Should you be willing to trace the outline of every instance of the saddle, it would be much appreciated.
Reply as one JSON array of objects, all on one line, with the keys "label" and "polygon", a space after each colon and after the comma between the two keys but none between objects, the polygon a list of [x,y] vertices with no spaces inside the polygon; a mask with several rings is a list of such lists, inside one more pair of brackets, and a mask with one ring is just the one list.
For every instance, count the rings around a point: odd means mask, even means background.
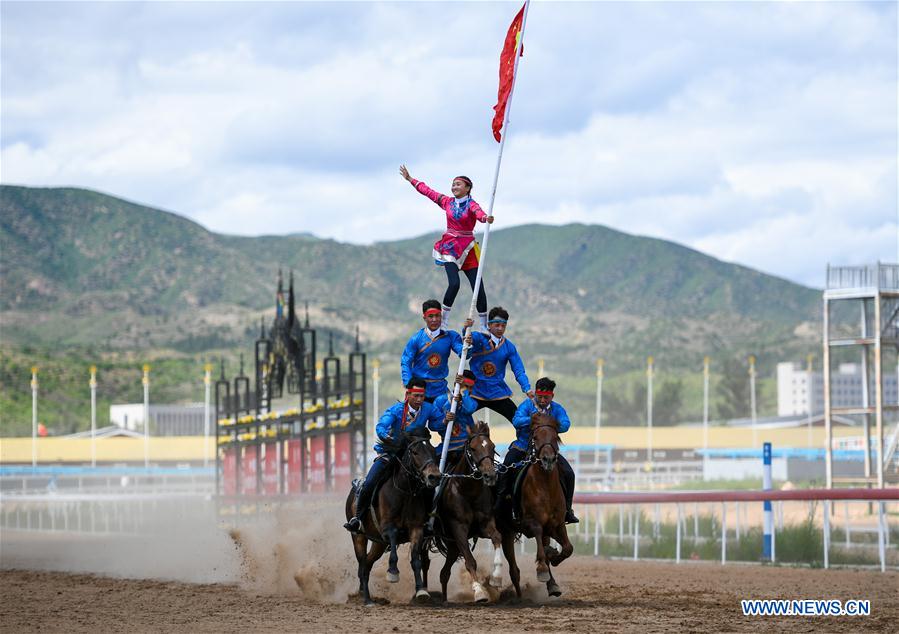
[{"label": "saddle", "polygon": [[517,518],[521,516],[521,494],[522,486],[526,474],[533,465],[531,464],[525,464],[522,468],[518,469],[516,475],[512,490],[512,498],[511,509],[513,512],[513,516]]},{"label": "saddle", "polygon": [[[522,513],[521,501],[522,487],[525,477],[530,468],[534,467],[534,464],[529,463],[517,470],[514,483],[512,489],[512,494],[511,505],[509,509],[512,512],[514,520],[520,518]],[[561,476],[561,472],[557,471],[557,475],[564,495],[566,489],[564,480]]]}]

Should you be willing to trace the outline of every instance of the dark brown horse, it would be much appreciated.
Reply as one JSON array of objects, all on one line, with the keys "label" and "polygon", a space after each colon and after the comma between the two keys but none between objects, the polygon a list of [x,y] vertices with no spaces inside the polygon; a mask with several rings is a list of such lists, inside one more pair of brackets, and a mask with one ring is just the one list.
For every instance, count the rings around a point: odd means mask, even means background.
[{"label": "dark brown horse", "polygon": [[[351,536],[358,565],[359,591],[366,606],[373,603],[369,591],[369,580],[371,568],[389,546],[390,550],[387,580],[394,583],[399,581],[397,547],[403,543],[410,542],[411,564],[415,578],[415,600],[421,602],[430,600],[430,596],[422,579],[427,579],[427,558],[422,558],[423,546],[422,542],[423,530],[432,501],[432,490],[441,480],[435,452],[429,441],[429,435],[407,435],[405,439],[406,447],[401,459],[395,464],[393,474],[380,488],[371,513],[367,514],[364,523],[365,534]],[[351,490],[347,498],[345,509],[347,520],[355,515],[355,492]]]},{"label": "dark brown horse", "polygon": [[[521,597],[520,572],[515,559],[514,545],[517,533],[535,539],[537,548],[536,563],[537,581],[545,582],[550,596],[559,596],[561,591],[552,574],[550,565],[557,566],[572,554],[573,547],[569,540],[565,521],[566,505],[557,465],[559,453],[558,422],[550,415],[537,413],[532,416],[530,430],[531,434],[527,457],[533,463],[524,476],[521,485],[521,511],[518,521],[504,518],[501,528],[503,537],[502,546],[510,568],[510,576],[517,595]],[[551,538],[556,540],[562,547],[561,553],[548,545]]]},{"label": "dark brown horse", "polygon": [[[496,472],[494,464],[495,446],[491,439],[489,426],[481,420],[468,429],[469,436],[463,447],[461,456],[457,463],[451,467],[445,488],[438,503],[440,548],[447,558],[440,574],[440,579],[444,601],[447,597],[447,586],[454,563],[461,556],[471,577],[475,601],[485,603],[490,597],[478,579],[477,564],[469,545],[469,539],[478,537],[491,539],[498,559],[503,538],[495,525],[493,508],[494,504],[492,488],[496,482]],[[494,573],[501,568],[501,562],[494,567]]]}]

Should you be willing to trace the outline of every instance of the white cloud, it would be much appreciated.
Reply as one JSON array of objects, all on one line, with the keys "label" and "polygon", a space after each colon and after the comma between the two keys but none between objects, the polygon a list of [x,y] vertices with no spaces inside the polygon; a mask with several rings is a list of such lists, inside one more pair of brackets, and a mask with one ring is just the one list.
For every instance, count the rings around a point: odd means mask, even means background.
[{"label": "white cloud", "polygon": [[[308,231],[353,243],[404,237],[440,229],[440,214],[395,174],[400,161],[439,190],[461,171],[476,179],[476,196],[486,205],[497,150],[489,132],[501,40],[515,7],[507,4],[347,3],[133,3],[54,4],[2,3],[2,167],[4,183],[86,186],[188,215],[216,231],[250,234]],[[672,240],[808,284],[819,284],[825,263],[897,259],[897,9],[894,3],[537,3],[532,8],[497,202],[498,227],[525,222],[589,222]]]}]

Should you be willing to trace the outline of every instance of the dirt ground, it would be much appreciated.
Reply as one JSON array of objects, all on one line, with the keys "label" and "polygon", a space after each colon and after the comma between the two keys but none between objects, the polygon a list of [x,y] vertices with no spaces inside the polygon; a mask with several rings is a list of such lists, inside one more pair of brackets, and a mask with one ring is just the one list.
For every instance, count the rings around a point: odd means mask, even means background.
[{"label": "dirt ground", "polygon": [[[353,599],[314,601],[298,587],[262,592],[240,583],[198,584],[107,577],[47,571],[9,570],[0,571],[0,630],[6,632],[64,631],[69,632],[226,632],[249,631],[457,632],[588,631],[894,631],[899,618],[899,573],[852,570],[820,570],[754,566],[610,561],[576,556],[557,569],[557,577],[565,593],[558,599],[546,599],[544,587],[535,583],[531,561],[524,562],[523,581],[530,581],[522,602],[500,598],[498,603],[475,605],[466,603],[465,591],[457,592],[446,605],[436,600],[429,606],[414,606],[397,596],[388,604],[365,608]],[[743,617],[740,610],[740,598],[870,599],[872,615],[865,617]],[[384,597],[385,585],[375,584],[377,593]],[[432,588],[438,572],[432,567]],[[372,577],[384,574],[377,569]]]}]

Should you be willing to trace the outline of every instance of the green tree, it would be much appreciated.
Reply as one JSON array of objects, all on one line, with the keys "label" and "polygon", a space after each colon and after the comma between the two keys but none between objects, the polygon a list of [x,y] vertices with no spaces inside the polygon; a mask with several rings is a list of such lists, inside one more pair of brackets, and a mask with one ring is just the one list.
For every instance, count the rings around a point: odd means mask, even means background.
[{"label": "green tree", "polygon": [[[611,393],[605,396],[604,405],[609,421],[614,424],[644,425],[646,421],[647,386],[644,382],[632,384],[631,395]],[[671,381],[667,380],[654,388],[653,401],[653,424],[665,426],[675,424],[681,420],[681,416],[683,384],[680,380]]]},{"label": "green tree", "polygon": [[681,421],[681,412],[683,397],[683,383],[680,379],[672,381],[666,380],[656,390],[653,396],[653,421],[654,425],[666,426],[676,424]]},{"label": "green tree", "polygon": [[738,418],[744,418],[750,416],[750,380],[748,372],[748,366],[740,359],[730,358],[723,363],[720,379],[715,389],[718,398],[717,409],[718,417],[726,420]]}]

